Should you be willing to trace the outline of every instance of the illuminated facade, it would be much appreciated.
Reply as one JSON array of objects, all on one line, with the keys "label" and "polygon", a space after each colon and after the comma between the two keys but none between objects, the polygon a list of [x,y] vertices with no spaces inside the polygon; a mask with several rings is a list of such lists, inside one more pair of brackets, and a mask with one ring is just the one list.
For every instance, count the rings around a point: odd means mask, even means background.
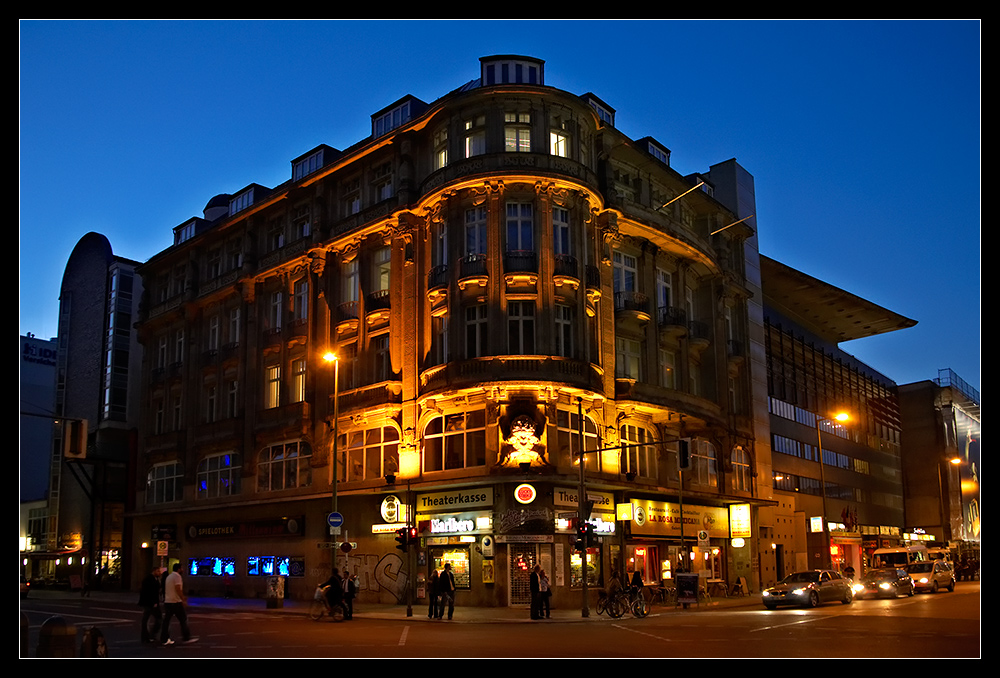
[{"label": "illuminated facade", "polygon": [[[755,417],[766,424],[766,405],[754,400],[752,382],[763,381],[762,341],[751,211],[738,215],[736,177],[749,178],[732,160],[695,177],[673,171],[668,150],[652,138],[630,140],[614,127],[614,110],[592,94],[575,95],[544,85],[544,62],[527,57],[482,58],[480,77],[430,104],[409,96],[372,115],[372,136],[343,151],[321,145],[292,162],[291,180],[273,189],[255,185],[211,201],[204,215],[175,228],[175,243],[141,267],[148,291],[139,330],[146,356],[134,542],[135,572],[147,571],[158,540],[184,565],[193,591],[221,592],[224,571],[240,595],[260,595],[268,573],[287,573],[288,596],[307,598],[332,567],[330,543],[349,543],[351,551],[336,550],[337,566],[358,573],[362,602],[402,602],[408,581],[421,586],[430,569],[451,561],[459,583],[458,605],[527,605],[529,569],[541,563],[555,583],[555,605],[577,605],[584,571],[592,584],[605,583],[614,571],[640,570],[647,582],[672,576],[683,562],[709,580],[754,582],[758,467],[769,468],[768,449],[754,446]],[[581,501],[581,449],[586,516],[597,536],[583,569],[573,526]],[[405,554],[395,548],[394,531],[409,520],[418,528],[421,542]],[[677,454],[680,439],[690,440],[691,466],[679,484]],[[340,535],[330,536],[325,517],[334,505],[344,519]],[[616,508],[627,503],[634,511],[631,520],[616,520]],[[739,506],[739,535],[731,534],[732,506]],[[733,199],[712,197],[725,183]]]}]

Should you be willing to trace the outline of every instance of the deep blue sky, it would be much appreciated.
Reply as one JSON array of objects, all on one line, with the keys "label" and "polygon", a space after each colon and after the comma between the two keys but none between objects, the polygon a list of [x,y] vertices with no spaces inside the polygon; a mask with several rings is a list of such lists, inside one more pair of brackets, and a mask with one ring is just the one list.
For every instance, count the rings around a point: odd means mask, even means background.
[{"label": "deep blue sky", "polygon": [[545,59],[547,85],[579,94],[592,91],[617,110],[616,126],[633,139],[651,134],[672,150],[672,166],[685,175],[733,157],[755,177],[761,253],[918,321],[914,328],[848,343],[841,347],[900,384],[936,377],[939,368],[949,368],[980,389],[981,26],[978,21],[588,21],[185,22],[25,21],[20,24],[20,332],[47,338],[56,334],[59,286],[67,258],[80,237],[91,230],[105,233],[117,255],[143,261],[170,245],[173,227],[200,213],[210,197],[254,182],[273,187],[290,177],[290,160],[321,143],[344,149],[370,134],[370,114],[408,93],[430,102],[478,76],[478,57],[509,52]]}]

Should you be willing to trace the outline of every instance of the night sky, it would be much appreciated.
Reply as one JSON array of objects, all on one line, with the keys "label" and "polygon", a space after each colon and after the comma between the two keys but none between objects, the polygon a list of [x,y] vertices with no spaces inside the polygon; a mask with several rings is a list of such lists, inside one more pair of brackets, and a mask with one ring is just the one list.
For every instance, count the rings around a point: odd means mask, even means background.
[{"label": "night sky", "polygon": [[46,338],[56,335],[59,286],[67,259],[79,238],[91,230],[104,233],[117,255],[143,262],[172,243],[172,228],[197,215],[215,194],[235,192],[252,182],[272,187],[290,178],[290,160],[322,143],[342,150],[369,135],[371,114],[409,93],[429,103],[477,77],[480,56],[518,54],[545,59],[546,85],[578,94],[593,92],[617,110],[616,127],[633,139],[652,135],[672,151],[671,165],[682,174],[708,170],[710,165],[734,158],[754,176],[761,253],[919,322],[910,329],[842,344],[842,348],[899,384],[933,378],[948,367],[976,388],[980,387],[981,24],[977,21],[436,21],[196,22],[21,21],[19,29],[20,333]]}]

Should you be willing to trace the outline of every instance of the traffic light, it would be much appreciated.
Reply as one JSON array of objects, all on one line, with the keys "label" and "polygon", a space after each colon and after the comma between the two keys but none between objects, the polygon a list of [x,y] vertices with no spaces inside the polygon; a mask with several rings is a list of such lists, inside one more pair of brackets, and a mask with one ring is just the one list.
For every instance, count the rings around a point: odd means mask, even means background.
[{"label": "traffic light", "polygon": [[396,548],[404,552],[408,551],[409,531],[407,528],[400,528],[395,531],[395,539],[397,543]]},{"label": "traffic light", "polygon": [[585,526],[585,542],[587,547],[593,547],[597,546],[597,541],[596,536],[594,532],[594,525],[588,522]]},{"label": "traffic light", "polygon": [[577,526],[576,530],[575,549],[581,552],[586,551],[588,542],[589,523],[583,522]]},{"label": "traffic light", "polygon": [[413,544],[414,546],[418,545],[419,539],[419,530],[415,527],[408,528],[407,540],[407,544]]},{"label": "traffic light", "polygon": [[691,468],[691,438],[683,438],[678,441],[678,454],[677,461],[679,470],[687,470]]}]

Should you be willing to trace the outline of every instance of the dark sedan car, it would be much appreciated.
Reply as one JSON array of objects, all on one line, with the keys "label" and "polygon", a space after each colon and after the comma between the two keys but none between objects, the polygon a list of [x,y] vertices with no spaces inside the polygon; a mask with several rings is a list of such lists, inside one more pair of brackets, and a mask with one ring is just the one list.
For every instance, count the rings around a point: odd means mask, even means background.
[{"label": "dark sedan car", "polygon": [[910,576],[903,568],[881,568],[879,569],[871,570],[861,578],[859,587],[855,594],[857,598],[874,597],[887,597],[894,598],[901,594],[909,596],[914,595],[915,588]]},{"label": "dark sedan car", "polygon": [[768,588],[763,591],[762,602],[766,608],[773,609],[779,605],[791,605],[815,607],[825,602],[837,601],[849,605],[854,598],[850,580],[843,577],[837,572],[825,570],[815,570],[795,573],[787,576],[774,586]]}]

